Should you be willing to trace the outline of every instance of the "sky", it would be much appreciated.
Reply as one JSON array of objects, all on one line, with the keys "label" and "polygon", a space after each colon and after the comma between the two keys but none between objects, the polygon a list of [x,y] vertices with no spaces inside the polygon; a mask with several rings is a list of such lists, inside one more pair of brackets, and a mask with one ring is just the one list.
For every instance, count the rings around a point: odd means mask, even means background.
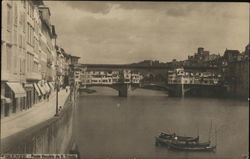
[{"label": "sky", "polygon": [[158,60],[162,62],[172,61],[173,59],[184,60],[190,55],[192,55],[196,52],[198,47],[202,47],[212,53],[223,55],[225,49],[236,49],[242,51],[249,42],[249,3],[228,3],[222,2],[218,3],[204,2],[130,2],[103,1],[101,2],[95,1],[45,1],[44,4],[50,7],[51,15],[51,23],[55,26],[58,37],[57,44],[70,54],[81,57],[80,63],[107,64],[123,64],[132,63],[145,60]]}]

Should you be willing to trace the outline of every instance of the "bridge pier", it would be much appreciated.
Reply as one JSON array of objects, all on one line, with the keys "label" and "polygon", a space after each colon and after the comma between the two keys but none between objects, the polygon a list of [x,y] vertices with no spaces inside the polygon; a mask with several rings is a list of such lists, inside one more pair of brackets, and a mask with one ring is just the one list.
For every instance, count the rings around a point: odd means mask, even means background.
[{"label": "bridge pier", "polygon": [[180,85],[176,84],[177,85],[173,85],[169,86],[171,87],[171,90],[167,91],[169,92],[169,96],[176,97],[183,97],[185,94],[185,89],[184,85]]},{"label": "bridge pier", "polygon": [[127,97],[128,95],[128,85],[126,84],[122,84],[118,86],[120,87],[118,89],[119,95],[119,97]]}]

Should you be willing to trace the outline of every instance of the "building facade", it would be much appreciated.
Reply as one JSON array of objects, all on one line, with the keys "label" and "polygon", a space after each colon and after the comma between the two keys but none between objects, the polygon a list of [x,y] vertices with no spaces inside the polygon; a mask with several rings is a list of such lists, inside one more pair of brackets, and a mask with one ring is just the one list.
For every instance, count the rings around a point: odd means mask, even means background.
[{"label": "building facade", "polygon": [[[7,17],[2,19],[2,27],[1,31],[2,35],[1,44],[1,90],[1,118],[9,116],[14,113],[26,110],[33,107],[37,103],[42,101],[49,97],[50,93],[54,91],[55,83],[57,76],[56,69],[58,58],[56,50],[56,42],[57,34],[56,36],[55,26],[51,24],[50,19],[51,14],[49,8],[45,6],[42,0],[37,1],[35,0],[22,0],[18,1],[6,0],[2,2],[2,17]],[[68,65],[73,62],[77,62],[74,57],[72,60],[69,55],[62,58],[61,65]],[[63,73],[68,74],[69,69],[63,66]]]}]

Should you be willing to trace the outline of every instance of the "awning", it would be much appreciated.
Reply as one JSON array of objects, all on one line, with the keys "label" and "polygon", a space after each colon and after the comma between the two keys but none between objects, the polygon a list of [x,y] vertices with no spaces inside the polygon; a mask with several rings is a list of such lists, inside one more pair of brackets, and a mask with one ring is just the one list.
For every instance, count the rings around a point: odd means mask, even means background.
[{"label": "awning", "polygon": [[42,94],[39,89],[36,83],[32,84],[34,85],[35,89],[38,94],[38,96],[41,96]]},{"label": "awning", "polygon": [[1,95],[1,100],[5,100],[5,103],[11,103],[11,99]]},{"label": "awning", "polygon": [[52,82],[50,82],[48,83],[51,89],[54,90],[54,86]]},{"label": "awning", "polygon": [[7,82],[7,84],[11,89],[14,93],[15,94],[15,98],[21,97],[25,97],[26,95],[26,93],[24,89],[20,83],[13,83]]},{"label": "awning", "polygon": [[46,90],[45,89],[42,85],[38,83],[37,85],[39,88],[42,94],[45,95],[46,94]]},{"label": "awning", "polygon": [[47,82],[46,84],[45,82],[44,86],[48,94],[49,91],[50,93],[50,88]]}]

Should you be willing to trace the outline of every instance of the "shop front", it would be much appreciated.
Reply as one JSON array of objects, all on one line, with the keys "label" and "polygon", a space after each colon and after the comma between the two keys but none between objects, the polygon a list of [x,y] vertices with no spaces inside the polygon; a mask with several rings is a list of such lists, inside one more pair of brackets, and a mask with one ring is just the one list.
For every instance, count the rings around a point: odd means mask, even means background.
[{"label": "shop front", "polygon": [[27,109],[31,108],[34,103],[34,88],[32,84],[31,83],[27,83],[24,85],[26,92],[26,104],[25,109]]},{"label": "shop front", "polygon": [[4,116],[8,116],[19,111],[21,111],[21,99],[25,98],[26,97],[26,93],[23,87],[20,83],[14,82],[6,82],[6,84],[4,98],[7,98],[4,101]]},{"label": "shop front", "polygon": [[4,97],[6,96],[1,95],[1,118],[4,118],[2,117],[7,116],[9,109],[8,111],[8,107],[6,107],[6,105],[11,103],[11,99],[9,98]]}]

